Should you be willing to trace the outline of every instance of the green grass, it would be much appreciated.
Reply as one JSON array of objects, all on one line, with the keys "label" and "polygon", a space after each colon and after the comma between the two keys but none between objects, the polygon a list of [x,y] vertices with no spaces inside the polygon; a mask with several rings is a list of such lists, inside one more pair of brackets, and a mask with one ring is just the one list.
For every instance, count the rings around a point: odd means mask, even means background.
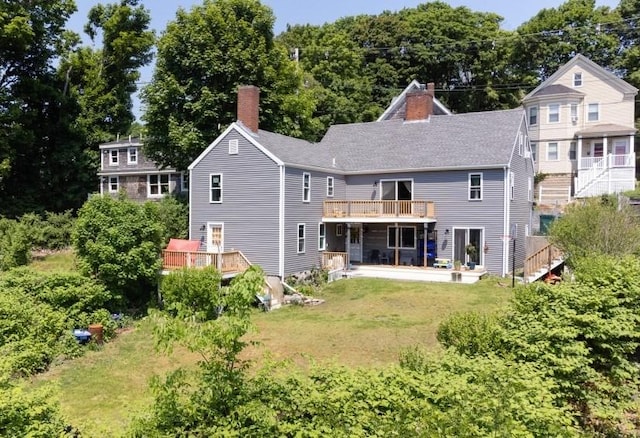
[{"label": "green grass", "polygon": [[72,271],[76,270],[76,258],[72,250],[70,249],[57,252],[43,256],[37,255],[34,256],[29,266],[35,269],[44,272],[65,271]]},{"label": "green grass", "polygon": [[[242,355],[258,364],[266,354],[275,359],[290,359],[304,367],[310,360],[329,361],[350,366],[380,366],[397,362],[399,352],[407,346],[421,345],[433,351],[440,349],[436,339],[436,331],[440,322],[453,312],[467,310],[492,311],[504,305],[512,295],[512,289],[498,285],[496,280],[486,280],[474,285],[435,283],[405,282],[377,279],[351,279],[331,283],[316,296],[327,301],[323,304],[311,307],[292,306],[268,313],[254,312],[254,322],[258,331],[248,337],[260,343],[249,348]],[[35,382],[52,381],[59,385],[61,407],[69,422],[78,427],[86,437],[116,437],[126,428],[131,416],[149,406],[153,400],[148,384],[153,375],[160,376],[180,366],[193,367],[199,356],[177,349],[171,357],[156,354],[153,348],[151,323],[143,319],[132,329],[122,333],[110,343],[77,359],[55,366],[48,372],[35,378]]]}]

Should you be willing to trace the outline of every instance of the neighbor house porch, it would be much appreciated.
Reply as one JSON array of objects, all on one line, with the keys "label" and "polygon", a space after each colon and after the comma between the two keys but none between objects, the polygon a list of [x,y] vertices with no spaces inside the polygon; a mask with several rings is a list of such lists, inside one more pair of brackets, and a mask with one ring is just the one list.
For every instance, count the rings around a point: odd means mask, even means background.
[{"label": "neighbor house porch", "polygon": [[575,163],[574,196],[578,198],[623,192],[635,189],[635,164],[634,141],[635,129],[611,124],[595,126],[576,133],[577,139],[572,145]]}]

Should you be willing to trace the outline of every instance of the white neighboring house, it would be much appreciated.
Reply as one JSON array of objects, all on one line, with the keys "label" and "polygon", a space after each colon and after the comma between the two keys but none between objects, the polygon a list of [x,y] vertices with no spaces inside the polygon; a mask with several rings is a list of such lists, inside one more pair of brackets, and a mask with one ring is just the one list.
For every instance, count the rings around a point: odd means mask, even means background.
[{"label": "white neighboring house", "polygon": [[639,90],[582,55],[578,54],[526,96],[522,101],[527,113],[528,129],[536,166],[535,171],[548,175],[538,186],[537,196],[539,204],[563,204],[573,199],[614,193],[635,189],[634,121],[635,97]]}]

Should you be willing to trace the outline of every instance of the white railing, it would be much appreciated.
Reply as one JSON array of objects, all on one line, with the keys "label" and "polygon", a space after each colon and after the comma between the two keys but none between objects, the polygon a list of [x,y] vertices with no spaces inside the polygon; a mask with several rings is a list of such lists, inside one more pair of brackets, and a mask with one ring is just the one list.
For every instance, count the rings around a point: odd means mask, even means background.
[{"label": "white railing", "polygon": [[578,170],[578,174],[574,181],[575,193],[575,197],[580,197],[597,196],[603,194],[608,194],[626,190],[631,190],[635,185],[635,153],[618,155],[610,154],[605,157],[595,159],[591,158],[581,160],[581,164],[585,164],[585,160],[594,160],[591,168]]}]

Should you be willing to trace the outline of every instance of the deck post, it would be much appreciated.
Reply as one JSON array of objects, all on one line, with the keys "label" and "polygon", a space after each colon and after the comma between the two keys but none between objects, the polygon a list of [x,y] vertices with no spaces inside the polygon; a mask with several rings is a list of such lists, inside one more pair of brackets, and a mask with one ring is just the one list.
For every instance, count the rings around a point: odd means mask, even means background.
[{"label": "deck post", "polygon": [[[346,242],[345,248],[346,246],[347,260],[349,264],[350,262],[350,250],[351,230],[351,223],[347,223]],[[349,271],[350,267],[348,263],[345,269]]]},{"label": "deck post", "polygon": [[425,269],[427,266],[427,229],[428,227],[423,224],[423,247],[424,245],[423,252],[423,265]]},{"label": "deck post", "polygon": [[399,240],[399,230],[398,223],[394,223],[395,229],[395,266],[397,267],[399,264],[399,248],[398,244]]}]

